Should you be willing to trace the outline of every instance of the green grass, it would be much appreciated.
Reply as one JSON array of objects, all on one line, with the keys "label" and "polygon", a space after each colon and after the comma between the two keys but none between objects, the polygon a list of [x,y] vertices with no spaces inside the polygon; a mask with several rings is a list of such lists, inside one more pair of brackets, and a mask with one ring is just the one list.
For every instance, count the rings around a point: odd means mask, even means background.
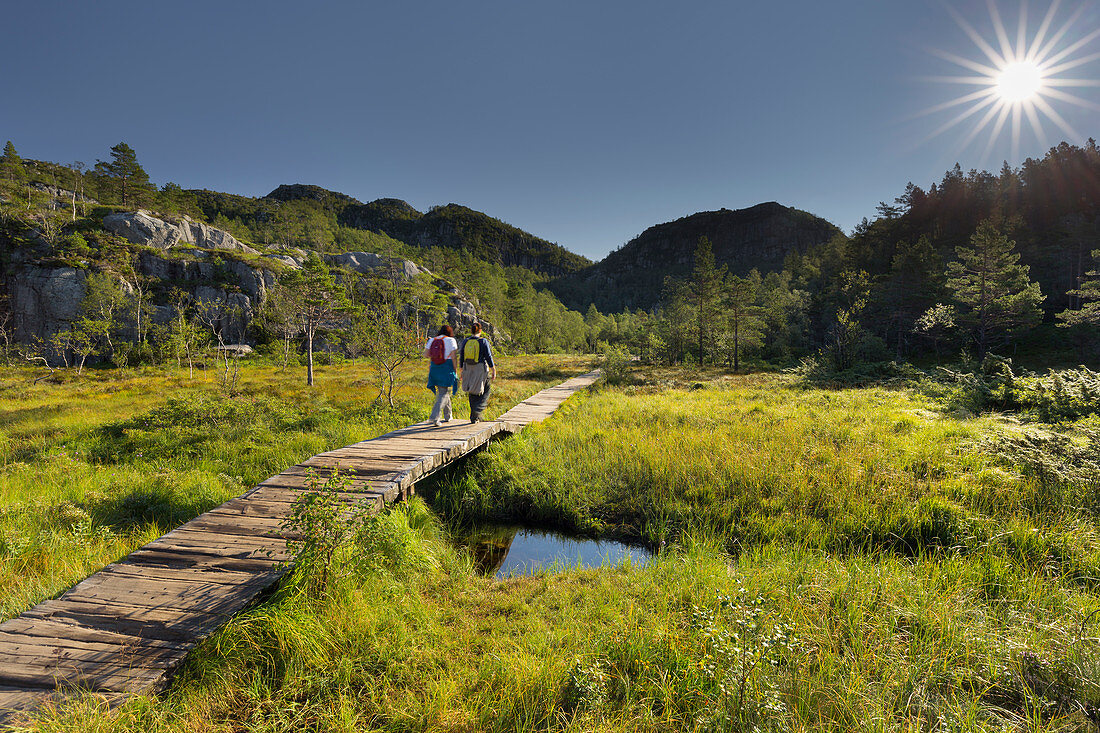
[{"label": "green grass", "polygon": [[721,377],[668,371],[621,389],[606,388],[572,399],[549,421],[490,447],[436,485],[435,508],[450,522],[490,518],[526,521],[665,545],[659,561],[647,567],[575,570],[497,581],[475,575],[470,558],[451,546],[445,524],[419,500],[371,519],[342,552],[336,579],[323,594],[303,567],[267,602],[240,615],[192,653],[169,692],[134,699],[109,714],[92,695],[36,720],[34,730],[179,731],[375,730],[380,731],[852,731],[1093,731],[1100,712],[1100,612],[1096,517],[1077,492],[1053,487],[977,447],[997,433],[1020,431],[1020,424],[999,418],[957,420],[909,390],[810,390],[778,376]]},{"label": "green grass", "polygon": [[[63,383],[32,383],[37,371],[8,368],[0,376],[0,618],[13,616],[37,602],[56,595],[113,560],[311,455],[367,439],[426,417],[432,396],[422,385],[421,363],[404,371],[396,409],[374,401],[373,374],[361,363],[317,367],[317,387],[306,388],[301,370],[283,371],[262,364],[243,367],[240,394],[228,398],[218,390],[216,376],[199,371],[194,381],[184,372],[94,370],[78,378],[63,373]],[[504,360],[488,414],[490,418],[558,378],[530,374],[546,358],[527,357]],[[575,374],[588,368],[583,360],[559,359],[562,370]],[[464,399],[455,398],[457,416],[468,414]]]}]

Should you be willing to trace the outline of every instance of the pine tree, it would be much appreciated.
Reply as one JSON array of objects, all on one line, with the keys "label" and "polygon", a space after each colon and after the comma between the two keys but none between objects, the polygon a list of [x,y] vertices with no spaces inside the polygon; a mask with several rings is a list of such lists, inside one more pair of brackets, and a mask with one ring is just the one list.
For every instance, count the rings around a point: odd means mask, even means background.
[{"label": "pine tree", "polygon": [[894,331],[897,360],[901,360],[909,337],[917,320],[942,298],[943,264],[927,236],[921,236],[915,245],[899,241],[888,276],[877,286],[874,299],[881,310],[880,330],[889,336],[889,331]]},{"label": "pine tree", "polygon": [[138,204],[151,196],[155,190],[149,180],[149,176],[138,162],[135,151],[123,141],[111,148],[111,161],[97,161],[94,172],[105,181],[122,205]]},{"label": "pine tree", "polygon": [[[1080,309],[1068,309],[1058,314],[1057,318],[1061,321],[1060,326],[1067,327],[1080,325],[1087,326],[1100,326],[1100,268],[1086,272],[1087,279],[1083,280],[1077,289],[1069,291],[1068,295],[1078,298],[1082,304]],[[1100,250],[1094,250],[1091,254],[1094,261],[1100,267]]]},{"label": "pine tree", "polygon": [[686,296],[691,314],[693,335],[695,336],[699,364],[703,365],[705,358],[705,341],[714,336],[717,330],[727,270],[725,265],[717,266],[709,239],[704,236],[699,239],[694,259],[695,263],[692,275],[686,284]]},{"label": "pine tree", "polygon": [[4,148],[3,154],[0,158],[0,169],[3,177],[13,184],[17,184],[22,182],[26,176],[26,172],[21,158],[17,152],[12,142],[8,140]]},{"label": "pine tree", "polygon": [[753,270],[748,277],[730,276],[724,299],[727,311],[732,351],[732,366],[735,371],[739,370],[741,352],[747,347],[759,346],[762,341],[762,311],[757,300],[762,278],[757,271]]},{"label": "pine tree", "polygon": [[959,323],[968,329],[978,351],[979,358],[983,358],[990,347],[1002,342],[1019,330],[1036,325],[1041,317],[1040,305],[1044,298],[1037,283],[1029,279],[1029,266],[1019,265],[1019,255],[1015,250],[1015,243],[997,229],[990,220],[981,222],[970,240],[971,247],[960,246],[955,249],[959,260],[949,264],[947,285],[962,308],[958,317]]}]

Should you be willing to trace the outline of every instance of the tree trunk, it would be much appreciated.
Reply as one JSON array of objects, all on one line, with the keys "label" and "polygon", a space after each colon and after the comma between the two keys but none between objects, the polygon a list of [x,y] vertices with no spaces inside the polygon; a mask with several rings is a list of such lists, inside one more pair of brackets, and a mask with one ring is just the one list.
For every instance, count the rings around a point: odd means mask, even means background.
[{"label": "tree trunk", "polygon": [[733,366],[735,372],[739,371],[739,330],[737,322],[735,320],[734,329],[734,337]]},{"label": "tree trunk", "polygon": [[314,386],[313,353],[313,338],[314,334],[312,328],[306,328],[307,346],[307,386]]}]

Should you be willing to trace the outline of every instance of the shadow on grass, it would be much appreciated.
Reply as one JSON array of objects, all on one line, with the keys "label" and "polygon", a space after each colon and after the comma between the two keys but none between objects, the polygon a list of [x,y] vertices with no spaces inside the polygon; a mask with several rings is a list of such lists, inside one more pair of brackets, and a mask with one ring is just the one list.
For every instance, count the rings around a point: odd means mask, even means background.
[{"label": "shadow on grass", "polygon": [[548,365],[535,365],[524,371],[507,375],[508,378],[533,381],[565,380],[575,376],[579,372],[564,370],[556,366]]},{"label": "shadow on grass", "polygon": [[96,524],[110,527],[113,531],[121,531],[154,523],[159,527],[168,529],[176,527],[213,508],[219,504],[219,500],[208,495],[177,491],[167,487],[136,490],[124,495],[98,500],[88,505],[87,510]]}]

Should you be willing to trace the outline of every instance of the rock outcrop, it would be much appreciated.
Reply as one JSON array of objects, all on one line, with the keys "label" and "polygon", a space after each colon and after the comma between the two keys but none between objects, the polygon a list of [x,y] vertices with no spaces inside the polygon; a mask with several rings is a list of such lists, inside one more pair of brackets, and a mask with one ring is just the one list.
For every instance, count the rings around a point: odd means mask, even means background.
[{"label": "rock outcrop", "polygon": [[257,250],[241,243],[227,232],[193,220],[185,216],[179,221],[174,223],[154,217],[145,211],[112,213],[104,217],[103,224],[109,230],[135,244],[151,246],[161,250],[168,250],[182,242],[204,249],[259,254]]},{"label": "rock outcrop", "polygon": [[86,274],[84,270],[70,267],[52,268],[25,266],[17,270],[7,279],[15,340],[26,343],[36,338],[47,339],[55,333],[66,328],[76,318],[86,291]]},{"label": "rock outcrop", "polygon": [[154,247],[161,250],[168,250],[180,241],[182,234],[180,228],[154,217],[143,211],[114,213],[104,216],[103,224],[105,228],[132,243]]},{"label": "rock outcrop", "polygon": [[430,272],[411,261],[398,258],[387,258],[373,253],[363,252],[349,252],[335,255],[329,255],[325,258],[329,264],[346,268],[361,274],[388,277],[393,276],[406,281],[410,280],[421,274],[430,274]]},{"label": "rock outcrop", "polygon": [[223,230],[212,227],[202,222],[197,222],[185,216],[178,225],[181,231],[180,241],[205,249],[238,252],[253,254],[260,254],[257,250],[241,243],[230,234]]},{"label": "rock outcrop", "polygon": [[[271,269],[217,254],[224,251],[255,252],[224,231],[186,218],[174,222],[139,211],[111,214],[104,218],[104,227],[133,243],[154,249],[137,249],[134,264],[138,275],[144,280],[152,311],[151,322],[165,323],[175,316],[175,291],[185,292],[202,316],[204,324],[219,331],[225,343],[246,343],[252,335],[252,323],[273,286],[277,285],[277,270],[300,268],[311,254],[298,248],[264,256],[272,265]],[[50,338],[53,334],[68,329],[78,317],[87,289],[88,270],[72,267],[51,267],[30,254],[13,258],[3,276],[8,294],[15,340],[25,342]],[[390,258],[367,252],[350,252],[324,256],[329,263],[368,277],[394,277],[406,281],[425,275],[449,298],[445,319],[456,329],[467,332],[476,320],[493,339],[507,340],[509,336],[478,318],[476,305],[458,290],[410,260]],[[425,315],[416,313],[409,305],[405,314],[428,326]],[[134,284],[118,277],[123,292],[134,292]],[[184,250],[178,249],[182,243],[194,245]]]}]

